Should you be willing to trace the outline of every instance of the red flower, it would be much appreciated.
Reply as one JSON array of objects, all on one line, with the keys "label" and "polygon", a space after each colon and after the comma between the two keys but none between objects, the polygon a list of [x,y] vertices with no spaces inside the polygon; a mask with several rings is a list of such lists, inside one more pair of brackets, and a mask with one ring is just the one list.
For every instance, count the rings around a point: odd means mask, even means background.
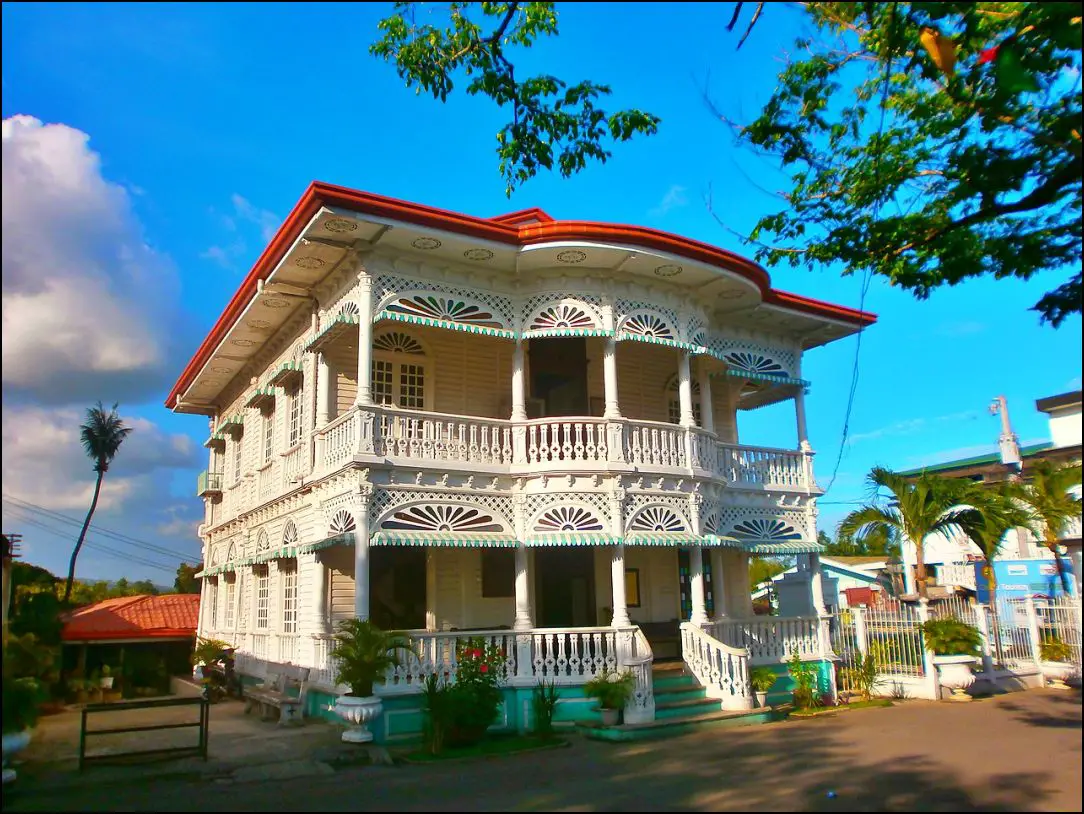
[{"label": "red flower", "polygon": [[478,649],[473,649],[470,654],[472,658],[482,658],[482,651]]},{"label": "red flower", "polygon": [[989,63],[993,61],[997,58],[999,46],[995,45],[981,52],[977,62],[980,65]]},{"label": "red flower", "polygon": [[484,663],[480,666],[480,672],[483,673],[487,673],[488,671],[488,665]]}]

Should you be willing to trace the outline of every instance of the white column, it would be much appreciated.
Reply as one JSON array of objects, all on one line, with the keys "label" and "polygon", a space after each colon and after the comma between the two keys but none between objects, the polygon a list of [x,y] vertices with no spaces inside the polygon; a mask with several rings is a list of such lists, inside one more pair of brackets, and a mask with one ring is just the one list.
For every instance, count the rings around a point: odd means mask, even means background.
[{"label": "white column", "polygon": [[621,417],[618,390],[617,367],[617,340],[612,336],[605,339],[603,358],[604,388],[604,418],[612,419]]},{"label": "white column", "polygon": [[749,580],[749,566],[750,556],[748,552],[741,551],[735,554],[735,567],[733,576],[731,601],[733,614],[741,618],[750,618],[754,617]]},{"label": "white column", "polygon": [[330,630],[327,602],[328,594],[328,570],[322,561],[318,552],[314,552],[312,568],[313,592],[313,631],[318,634],[327,634]]},{"label": "white column", "polygon": [[799,448],[803,450],[810,450],[811,446],[808,439],[805,406],[805,390],[800,388],[794,396],[796,415],[796,423]]},{"label": "white column", "polygon": [[728,617],[726,583],[726,572],[724,566],[723,548],[715,546],[711,548],[709,553],[712,571],[713,595],[714,602],[715,620],[721,620]]},{"label": "white column", "polygon": [[316,428],[320,429],[330,422],[330,407],[332,396],[332,374],[331,367],[325,353],[321,352],[318,356],[316,420]]},{"label": "white column", "polygon": [[370,541],[368,512],[369,504],[369,495],[363,494],[357,505],[355,512],[355,544],[354,561],[355,599],[355,615],[358,619],[367,620],[370,614],[370,593],[369,570]]},{"label": "white column", "polygon": [[357,355],[358,359],[358,370],[357,391],[354,404],[358,406],[372,406],[371,370],[372,354],[372,279],[367,272],[363,271],[359,275],[358,297],[359,315],[359,329]]},{"label": "white column", "polygon": [[690,620],[693,624],[702,625],[708,621],[706,606],[706,599],[703,570],[702,546],[696,545],[689,548],[690,571],[690,582],[692,607]]},{"label": "white column", "polygon": [[[209,579],[204,576],[201,580],[201,594],[198,615],[199,616],[197,633],[199,637],[207,638],[207,619],[210,604],[209,599]],[[206,569],[206,562],[204,566]]]},{"label": "white column", "polygon": [[[611,573],[613,613],[611,627],[626,627],[632,625],[628,614],[625,577],[624,543],[618,543],[613,548],[611,554]],[[623,489],[619,488],[610,493],[611,534],[617,539],[621,539],[624,533],[623,504],[625,495]]]},{"label": "white column", "polygon": [[528,551],[521,540],[516,546],[515,553],[515,609],[516,613],[513,627],[515,631],[530,630],[533,626],[531,612],[529,591]]},{"label": "white column", "polygon": [[711,386],[709,373],[705,358],[701,356],[698,362],[698,379],[700,386],[700,400],[702,429],[710,433],[715,432]]},{"label": "white column", "polygon": [[678,372],[678,385],[680,409],[680,425],[686,427],[695,426],[695,421],[692,403],[692,394],[690,364],[690,355],[688,351],[681,351],[679,355]]},{"label": "white column", "polygon": [[527,421],[527,414],[525,406],[526,400],[525,357],[522,339],[517,339],[514,346],[511,391],[511,413],[510,420],[515,421]]}]

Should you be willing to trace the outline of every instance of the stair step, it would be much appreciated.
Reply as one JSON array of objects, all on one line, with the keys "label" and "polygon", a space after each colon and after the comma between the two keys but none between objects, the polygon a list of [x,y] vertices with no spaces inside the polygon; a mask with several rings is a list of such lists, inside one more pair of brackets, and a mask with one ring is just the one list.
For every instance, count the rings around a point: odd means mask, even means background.
[{"label": "stair step", "polygon": [[652,685],[655,692],[664,691],[670,689],[678,689],[682,690],[698,688],[700,685],[693,676],[675,674],[667,677],[653,677]]},{"label": "stair step", "polygon": [[681,734],[691,730],[707,726],[742,726],[759,724],[781,719],[782,715],[771,708],[759,708],[751,710],[716,710],[699,714],[680,717],[657,718],[652,722],[641,724],[628,724],[612,727],[605,727],[595,724],[580,725],[579,729],[586,737],[597,740],[620,741],[627,741]]},{"label": "stair step", "polygon": [[653,692],[657,707],[658,705],[691,699],[705,699],[706,693],[702,687],[696,686],[672,686],[674,687],[653,688]]},{"label": "stair step", "polygon": [[665,703],[656,703],[655,714],[657,719],[663,719],[684,718],[712,713],[720,711],[720,701],[716,699],[699,698]]}]

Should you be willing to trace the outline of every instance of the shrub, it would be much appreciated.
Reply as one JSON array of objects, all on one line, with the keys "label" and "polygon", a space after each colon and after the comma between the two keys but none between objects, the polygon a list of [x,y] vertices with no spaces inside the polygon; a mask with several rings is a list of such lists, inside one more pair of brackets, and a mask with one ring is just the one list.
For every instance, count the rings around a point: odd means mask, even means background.
[{"label": "shrub", "polygon": [[533,693],[533,706],[534,732],[540,736],[547,737],[553,734],[553,719],[559,697],[553,680],[548,682],[540,681],[535,687]]},{"label": "shrub", "polygon": [[597,698],[600,708],[609,709],[623,709],[632,693],[634,685],[634,677],[630,671],[617,672],[604,668],[601,672],[584,685],[585,696]]},{"label": "shrub", "polygon": [[437,754],[446,746],[459,747],[472,745],[483,738],[488,728],[496,719],[501,697],[498,681],[500,669],[506,658],[498,647],[486,643],[482,637],[471,637],[457,644],[457,664],[454,684],[434,673],[426,677],[424,689],[425,710],[427,714],[426,739],[430,753]]},{"label": "shrub", "polygon": [[1040,646],[1040,657],[1042,661],[1051,662],[1068,662],[1072,660],[1073,653],[1071,647],[1060,639],[1056,633],[1050,633],[1043,636]]},{"label": "shrub", "polygon": [[36,724],[38,715],[37,704],[45,699],[42,685],[37,679],[29,677],[17,678],[4,677],[2,689],[2,709],[3,715],[2,728],[3,734],[16,733],[31,728]]},{"label": "shrub", "polygon": [[800,657],[796,651],[787,663],[789,673],[794,682],[793,697],[794,705],[799,709],[815,709],[822,706],[818,682],[818,671],[815,665],[802,662]]},{"label": "shrub", "polygon": [[867,701],[872,698],[873,690],[877,682],[878,662],[872,651],[863,656],[858,654],[851,665],[843,668],[843,672],[848,684],[852,687],[861,695],[862,699]]},{"label": "shrub", "polygon": [[383,682],[388,669],[400,665],[401,654],[410,652],[409,639],[400,632],[382,630],[370,621],[354,618],[341,621],[334,636],[335,643],[334,656],[336,667],[335,681],[339,684],[344,684],[350,687],[349,695],[357,697],[369,697],[373,695],[373,687],[375,683]]},{"label": "shrub", "polygon": [[425,730],[424,734],[427,750],[432,754],[436,755],[442,751],[447,728],[451,722],[451,702],[450,685],[434,672],[425,677],[423,688],[423,708],[426,715]]},{"label": "shrub", "polygon": [[[224,651],[232,648],[232,645],[222,640],[209,638],[198,637],[196,645],[193,651],[192,659],[193,666],[198,666],[209,665],[220,659]],[[108,675],[104,671],[103,667],[103,674]]]},{"label": "shrub", "polygon": [[977,628],[964,622],[957,618],[949,617],[941,619],[929,619],[921,627],[926,647],[937,655],[948,656],[963,655],[974,656],[980,651],[981,637]]},{"label": "shrub", "polygon": [[776,673],[766,666],[754,667],[750,672],[750,683],[754,691],[758,693],[765,693],[769,691],[775,683],[778,677]]}]

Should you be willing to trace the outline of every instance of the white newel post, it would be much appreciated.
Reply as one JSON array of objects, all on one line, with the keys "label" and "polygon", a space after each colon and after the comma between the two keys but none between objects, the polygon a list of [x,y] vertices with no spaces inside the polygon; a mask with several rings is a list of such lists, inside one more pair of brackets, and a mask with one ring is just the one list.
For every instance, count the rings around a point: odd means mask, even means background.
[{"label": "white newel post", "polygon": [[1029,595],[1025,597],[1025,608],[1028,625],[1028,630],[1033,660],[1037,671],[1042,674],[1041,656],[1041,640],[1038,617],[1035,606],[1034,599]]},{"label": "white newel post", "polygon": [[702,546],[696,545],[689,548],[690,575],[690,588],[692,607],[690,621],[697,625],[705,625],[708,621],[706,606],[706,598],[704,580]]},{"label": "white newel post", "polygon": [[358,283],[359,328],[357,355],[358,360],[357,387],[354,405],[366,407],[373,405],[371,381],[372,339],[372,279],[367,272],[363,271],[359,274]]},{"label": "white newel post", "polygon": [[603,358],[604,388],[604,419],[621,418],[618,392],[617,367],[617,343],[615,337],[611,336],[605,338]]},{"label": "white newel post", "polygon": [[721,547],[712,547],[709,552],[712,571],[712,578],[715,619],[722,620],[728,617],[726,583],[727,575],[724,566],[724,555]]},{"label": "white newel post", "polygon": [[714,434],[715,430],[710,375],[704,356],[698,360],[698,380],[700,387],[700,401],[702,429],[707,432]]},{"label": "white newel post", "polygon": [[[941,692],[940,679],[937,668],[934,662],[934,652],[927,647],[923,647],[923,668],[926,681],[928,698],[932,700],[941,700]],[[917,609],[917,614],[920,625],[929,620],[928,599],[920,597]]]},{"label": "white newel post", "polygon": [[975,605],[975,617],[980,634],[981,640],[982,670],[983,678],[992,681],[994,668],[992,654],[989,621],[987,614],[987,606],[981,605]]},{"label": "white newel post", "polygon": [[360,493],[355,514],[355,544],[354,561],[355,599],[355,617],[361,620],[368,620],[370,613],[370,587],[369,574],[370,544],[369,521],[369,503],[372,492],[372,485],[364,485]]},{"label": "white newel post", "polygon": [[855,626],[855,635],[856,645],[859,652],[864,660],[869,651],[868,629],[867,628],[864,608],[859,605],[851,609]]}]

